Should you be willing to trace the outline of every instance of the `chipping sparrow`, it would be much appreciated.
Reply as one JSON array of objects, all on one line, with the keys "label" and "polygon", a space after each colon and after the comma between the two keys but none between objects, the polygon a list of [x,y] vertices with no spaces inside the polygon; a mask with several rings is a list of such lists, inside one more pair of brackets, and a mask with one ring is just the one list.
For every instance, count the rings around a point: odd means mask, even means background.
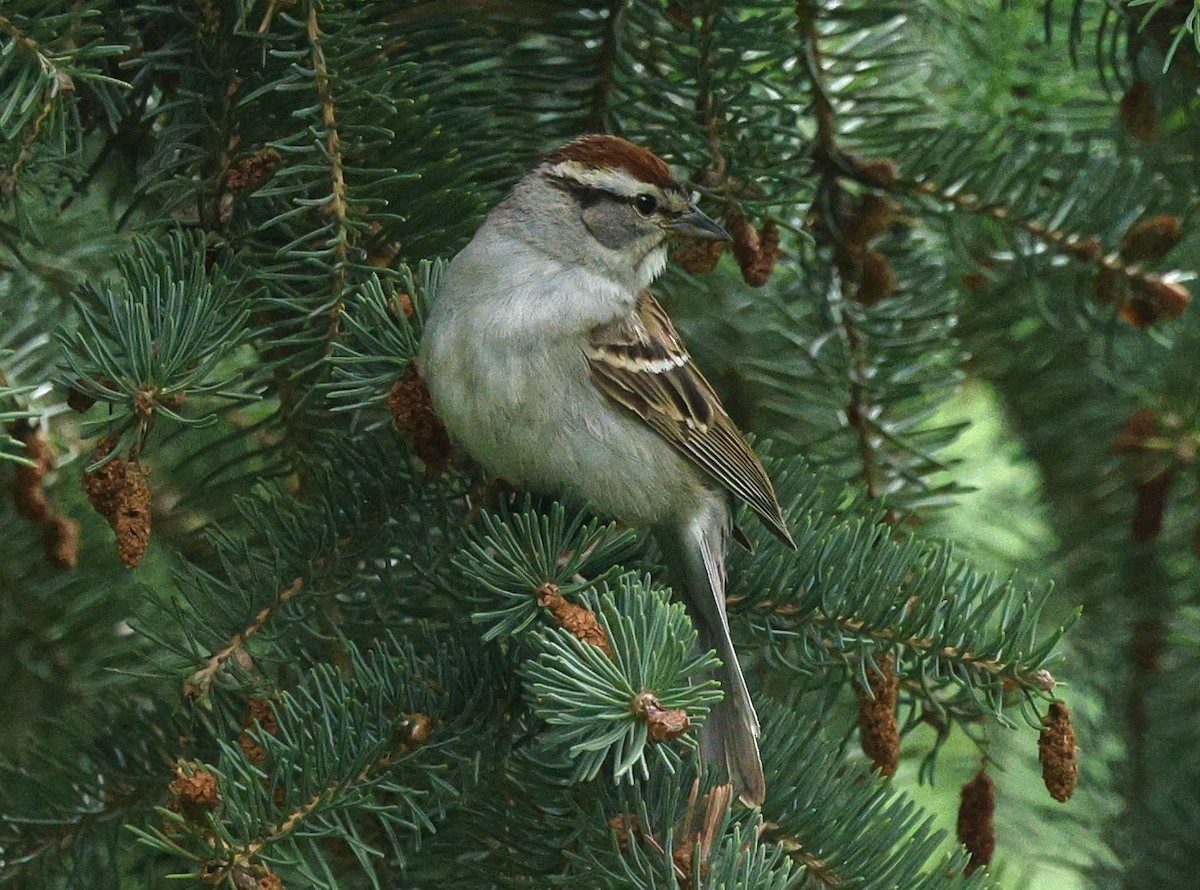
[{"label": "chipping sparrow", "polygon": [[419,361],[436,410],[451,434],[485,470],[510,482],[587,503],[599,513],[654,530],[704,646],[715,648],[723,663],[724,699],[711,712],[701,731],[701,757],[722,767],[748,804],[762,803],[766,789],[757,743],[758,721],[731,641],[725,606],[725,549],[731,533],[744,541],[731,519],[733,499],[745,501],[784,544],[794,547],[766,472],[687,353],[665,312],[646,289],[665,268],[668,235],[728,241],[726,231],[698,210],[665,162],[647,150],[610,135],[584,136],[553,151],[491,211],[471,241],[452,261],[427,318]]}]

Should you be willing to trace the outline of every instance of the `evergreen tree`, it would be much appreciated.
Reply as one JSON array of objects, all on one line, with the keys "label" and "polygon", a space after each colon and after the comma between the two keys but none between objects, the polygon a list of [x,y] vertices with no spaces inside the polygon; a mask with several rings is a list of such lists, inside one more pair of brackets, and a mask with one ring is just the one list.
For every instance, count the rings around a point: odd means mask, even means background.
[{"label": "evergreen tree", "polygon": [[[1200,265],[1200,6],[1186,0],[1088,0],[980,6],[952,1],[493,0],[166,0],[156,3],[9,0],[0,9],[0,440],[4,559],[0,561],[0,879],[18,888],[183,886],[724,888],[1191,887],[1200,851],[1200,569],[1197,560],[1200,328],[1184,270]],[[753,550],[731,553],[729,615],[760,714],[769,797],[760,812],[743,807],[696,758],[696,730],[720,692],[650,539],[569,505],[487,486],[441,431],[413,363],[430,294],[485,212],[549,148],[596,130],[624,135],[666,156],[734,236],[732,251],[682,250],[656,288],[740,426],[756,433],[799,549],[788,553],[750,522]]]}]

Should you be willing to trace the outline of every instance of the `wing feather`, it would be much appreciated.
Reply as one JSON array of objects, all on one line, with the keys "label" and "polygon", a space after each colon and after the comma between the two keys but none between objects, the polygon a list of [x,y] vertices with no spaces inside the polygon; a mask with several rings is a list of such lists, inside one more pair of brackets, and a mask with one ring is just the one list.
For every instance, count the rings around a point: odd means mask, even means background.
[{"label": "wing feather", "polygon": [[794,548],[770,480],[763,466],[720,403],[715,392],[695,366],[664,310],[647,292],[639,297],[633,318],[625,322],[598,328],[591,333],[587,356],[594,381],[611,398],[628,409],[731,494],[746,502],[780,540]]}]

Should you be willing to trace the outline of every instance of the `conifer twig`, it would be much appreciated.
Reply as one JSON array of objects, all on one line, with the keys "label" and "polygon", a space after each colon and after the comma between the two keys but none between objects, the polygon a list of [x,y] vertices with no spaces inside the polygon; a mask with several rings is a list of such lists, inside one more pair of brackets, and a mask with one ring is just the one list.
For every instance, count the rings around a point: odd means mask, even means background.
[{"label": "conifer twig", "polygon": [[205,666],[193,673],[184,686],[184,695],[189,698],[198,698],[207,694],[217,674],[229,659],[243,648],[247,641],[265,625],[275,610],[288,602],[305,587],[303,578],[297,577],[279,593],[274,602],[260,610],[251,623],[232,637],[229,643],[218,652],[211,656]]},{"label": "conifer twig", "polygon": [[341,314],[344,308],[343,292],[348,266],[349,243],[347,187],[336,106],[325,56],[321,43],[321,33],[317,16],[317,5],[314,1],[310,6],[307,22],[307,31],[316,88],[321,105],[322,120],[325,130],[325,151],[330,165],[331,195],[325,211],[334,219],[335,233],[332,243],[335,263],[331,288],[332,304],[328,312],[329,326],[325,347],[328,352],[340,329]]},{"label": "conifer twig", "polygon": [[[869,363],[860,331],[847,311],[837,313],[850,360],[850,390],[846,416],[857,437],[864,484],[871,498],[881,498],[885,492],[880,475],[879,457],[876,452],[876,436],[871,417],[870,394],[865,382],[869,377]],[[803,42],[803,53],[811,82],[813,109],[816,125],[816,156],[826,158],[837,157],[841,152],[838,144],[836,115],[828,90],[822,58],[818,20],[818,5],[812,0],[797,0],[797,29]],[[841,190],[837,171],[829,165],[820,165],[821,173],[820,191],[827,193],[830,206],[834,205]],[[839,281],[843,297],[847,296],[848,283],[844,277]]]},{"label": "conifer twig", "polygon": [[8,171],[0,181],[0,191],[15,187],[16,178],[31,154],[44,124],[53,110],[57,99],[63,95],[74,91],[75,86],[71,76],[56,66],[45,54],[39,51],[37,41],[27,36],[6,17],[0,14],[0,32],[6,33],[13,41],[18,50],[32,56],[44,75],[49,75],[50,80],[43,93],[43,106],[22,139],[21,149]]},{"label": "conifer twig", "polygon": [[[970,651],[947,645],[939,645],[934,638],[911,636],[905,637],[897,636],[891,628],[867,629],[864,621],[846,616],[830,616],[815,613],[807,619],[814,623],[824,623],[837,626],[858,635],[884,642],[888,642],[930,653],[938,658],[952,661],[969,670],[1008,678],[1022,688],[1046,691],[1052,690],[1056,682],[1048,670],[1042,669],[1030,672],[1018,672],[1016,663],[981,657]],[[822,643],[832,652],[842,651],[831,640],[823,639]]]},{"label": "conifer twig", "polygon": [[[1080,263],[1094,265],[1101,276],[1112,276],[1131,283],[1136,295],[1148,296],[1162,303],[1162,317],[1176,318],[1190,301],[1190,294],[1184,286],[1163,276],[1147,271],[1135,262],[1130,262],[1118,249],[1105,254],[1099,236],[1066,231],[1020,215],[1004,204],[985,201],[976,195],[940,184],[926,177],[918,179],[903,176],[891,162],[870,164],[845,156],[835,146],[834,151],[824,155],[822,166],[873,188],[895,193],[905,192],[926,197],[961,211],[985,217],[1026,234],[1060,255]],[[880,168],[886,168],[887,176],[879,176]]]},{"label": "conifer twig", "polygon": [[[844,616],[835,616],[814,612],[803,617],[806,623],[833,626],[862,638],[914,649],[931,654],[935,657],[955,662],[964,668],[986,674],[1003,677],[1023,689],[1052,691],[1057,682],[1051,673],[1043,668],[1032,671],[1021,671],[1016,663],[981,657],[970,651],[947,645],[940,645],[932,637],[899,636],[889,627],[868,629],[865,620]],[[796,606],[767,601],[752,607],[792,620],[798,619],[799,610]],[[822,638],[821,643],[829,652],[839,655],[845,651],[830,638]]]},{"label": "conifer twig", "polygon": [[[216,870],[208,873],[219,878],[250,866],[264,848],[290,834],[323,805],[333,802],[341,795],[355,787],[371,781],[394,764],[397,750],[391,749],[383,752],[352,778],[330,784],[313,796],[265,834],[236,852],[228,861],[219,864]],[[413,746],[424,744],[428,739],[430,728],[429,718],[422,714],[405,714],[405,722],[409,731],[400,746],[400,751],[407,751]]]},{"label": "conifer twig", "polygon": [[792,860],[803,866],[807,878],[823,887],[836,888],[844,886],[847,881],[847,877],[834,868],[829,862],[805,850],[803,843],[796,837],[782,832],[781,827],[773,823],[766,823],[764,827],[764,839],[780,846]]}]

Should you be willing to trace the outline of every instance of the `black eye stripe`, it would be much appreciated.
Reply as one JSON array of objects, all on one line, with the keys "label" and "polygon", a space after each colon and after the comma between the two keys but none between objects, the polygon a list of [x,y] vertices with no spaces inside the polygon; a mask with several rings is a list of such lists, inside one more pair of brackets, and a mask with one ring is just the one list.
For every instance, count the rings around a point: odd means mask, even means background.
[{"label": "black eye stripe", "polygon": [[[604,198],[631,206],[645,214],[657,213],[668,218],[677,218],[686,211],[672,209],[666,206],[654,195],[646,193],[630,196],[615,193],[596,186],[583,184],[568,177],[549,177],[555,185],[577,195],[585,208],[593,205]],[[655,202],[655,208],[649,211],[638,208],[637,203],[642,197],[651,197]]]}]

